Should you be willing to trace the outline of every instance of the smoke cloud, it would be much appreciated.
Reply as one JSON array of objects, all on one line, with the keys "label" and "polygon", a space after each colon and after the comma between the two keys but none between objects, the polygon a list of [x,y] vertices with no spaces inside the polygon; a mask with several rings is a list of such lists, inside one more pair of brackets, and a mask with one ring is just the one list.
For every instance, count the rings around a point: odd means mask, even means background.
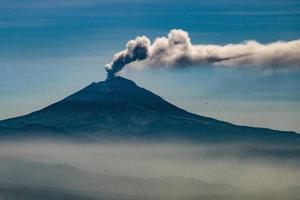
[{"label": "smoke cloud", "polygon": [[288,41],[279,41],[267,44],[262,44],[256,41],[252,40],[237,44],[228,44],[223,46],[210,44],[192,44],[191,40],[187,32],[179,29],[172,29],[169,33],[167,37],[157,37],[152,44],[146,36],[138,37],[134,40],[130,40],[127,44],[126,49],[120,52],[115,54],[111,63],[106,65],[105,68],[109,77],[113,76],[127,65],[135,61],[142,61],[135,67],[142,68],[146,67],[157,68],[167,68],[200,67],[206,65],[214,65],[226,67],[254,67],[273,70],[284,69],[300,68],[300,39],[287,42]]},{"label": "smoke cloud", "polygon": [[147,58],[148,56],[148,49],[151,43],[149,39],[144,36],[140,36],[142,37],[138,37],[134,40],[130,40],[127,44],[126,49],[114,55],[113,62],[104,66],[108,74],[108,78],[114,76],[114,74],[120,71],[124,68],[124,66],[132,62],[139,60],[143,60]]}]

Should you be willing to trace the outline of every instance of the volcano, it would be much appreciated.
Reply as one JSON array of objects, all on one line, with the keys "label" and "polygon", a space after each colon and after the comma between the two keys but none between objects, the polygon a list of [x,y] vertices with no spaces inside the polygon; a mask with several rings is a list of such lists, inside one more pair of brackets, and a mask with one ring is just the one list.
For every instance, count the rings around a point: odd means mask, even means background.
[{"label": "volcano", "polygon": [[289,143],[295,143],[300,144],[300,135],[294,132],[271,130],[271,129],[240,126],[210,118],[193,114],[175,106],[149,91],[136,85],[133,81],[120,77],[115,77],[107,80],[92,84],[58,102],[39,110],[23,116],[0,121],[0,137],[4,139],[29,138],[42,137],[59,138],[61,137],[70,139],[79,138],[93,140],[135,140],[158,141],[175,141],[206,142],[238,142]]}]

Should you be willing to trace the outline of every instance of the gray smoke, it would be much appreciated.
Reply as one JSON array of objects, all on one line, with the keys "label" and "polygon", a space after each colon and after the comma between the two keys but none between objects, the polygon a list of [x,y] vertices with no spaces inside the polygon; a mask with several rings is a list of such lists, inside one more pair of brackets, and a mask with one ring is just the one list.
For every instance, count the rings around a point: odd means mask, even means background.
[{"label": "gray smoke", "polygon": [[110,78],[114,76],[117,72],[121,71],[124,67],[126,65],[137,60],[142,60],[147,58],[148,54],[148,49],[150,45],[150,41],[147,37],[143,36],[142,37],[138,37],[134,40],[130,40],[127,44],[126,49],[114,55],[114,57],[112,63],[105,65],[105,68],[108,74],[107,73],[107,78]]},{"label": "gray smoke", "polygon": [[[106,65],[105,68],[108,73],[108,77],[113,76],[127,65],[133,68],[142,68],[146,67],[157,68],[179,68],[191,66],[198,67],[206,65],[216,65],[226,67],[254,67],[273,70],[282,69],[300,68],[300,39],[287,42],[285,41],[279,41],[267,44],[263,44],[252,40],[237,44],[228,44],[223,46],[210,44],[206,45],[195,45],[191,43],[191,39],[186,31],[175,29],[170,31],[167,37],[162,37],[156,38],[152,44],[146,36],[138,37],[134,40],[128,41],[126,49],[114,55],[112,63]],[[134,65],[128,65],[135,61],[141,61]]]}]

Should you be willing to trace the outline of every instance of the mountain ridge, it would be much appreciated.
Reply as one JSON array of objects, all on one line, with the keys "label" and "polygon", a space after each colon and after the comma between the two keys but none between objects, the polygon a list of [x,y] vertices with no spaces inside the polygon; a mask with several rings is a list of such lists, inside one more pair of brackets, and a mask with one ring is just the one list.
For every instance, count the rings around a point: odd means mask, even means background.
[{"label": "mountain ridge", "polygon": [[186,111],[166,101],[159,96],[137,85],[132,81],[119,76],[105,81],[94,82],[75,93],[70,95],[63,99],[40,110],[18,117],[0,121],[0,136],[10,136],[14,135],[23,136],[29,135],[33,132],[45,132],[49,135],[58,135],[67,137],[84,137],[94,139],[118,138],[123,139],[179,140],[203,141],[256,141],[266,142],[269,140],[294,142],[300,142],[300,134],[290,131],[280,131],[269,129],[235,125],[230,123],[194,114]]}]

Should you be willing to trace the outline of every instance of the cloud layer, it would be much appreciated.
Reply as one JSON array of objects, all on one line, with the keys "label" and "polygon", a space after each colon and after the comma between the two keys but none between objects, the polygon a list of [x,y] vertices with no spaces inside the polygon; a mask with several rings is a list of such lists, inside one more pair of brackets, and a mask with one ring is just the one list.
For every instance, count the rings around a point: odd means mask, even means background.
[{"label": "cloud layer", "polygon": [[[61,189],[66,188],[76,191],[85,191],[86,195],[96,191],[108,194],[117,193],[122,194],[130,192],[132,198],[137,195],[143,195],[147,194],[153,196],[160,194],[164,189],[166,194],[175,194],[181,198],[158,198],[162,199],[185,199],[181,196],[188,194],[192,197],[187,199],[217,199],[208,197],[197,198],[192,195],[209,192],[208,188],[199,187],[201,182],[227,184],[241,189],[248,192],[253,190],[255,198],[229,197],[227,199],[276,199],[278,198],[258,198],[259,191],[267,191],[274,196],[274,191],[280,191],[290,186],[300,185],[299,154],[300,146],[278,146],[246,144],[211,144],[207,145],[184,143],[129,143],[124,142],[102,143],[72,143],[53,140],[54,141],[36,141],[0,142],[0,171],[1,189],[5,183],[27,186],[57,187]],[[166,185],[161,183],[158,191],[143,181],[166,177],[173,177],[174,182],[170,182]],[[191,185],[182,184],[182,178],[185,182],[192,178],[195,182]],[[139,178],[139,182],[132,182],[132,177]],[[240,196],[241,190],[233,191]],[[298,199],[285,197],[280,199]],[[152,199],[139,197],[138,199]],[[112,186],[113,182],[118,184]],[[217,190],[212,192],[216,194]]]},{"label": "cloud layer", "polygon": [[106,65],[105,68],[108,73],[108,77],[112,76],[123,69],[127,65],[135,61],[141,61],[136,67],[142,68],[146,67],[157,68],[170,68],[195,67],[200,67],[206,65],[216,65],[226,67],[254,67],[273,70],[282,69],[300,68],[300,39],[287,42],[285,41],[279,41],[267,44],[262,44],[256,41],[252,40],[237,44],[228,44],[223,46],[210,44],[192,44],[189,36],[187,32],[179,29],[174,29],[169,32],[168,37],[162,37],[156,38],[152,44],[149,39],[145,36],[138,37],[134,40],[130,40],[127,44],[126,49],[115,54],[112,62]]}]

